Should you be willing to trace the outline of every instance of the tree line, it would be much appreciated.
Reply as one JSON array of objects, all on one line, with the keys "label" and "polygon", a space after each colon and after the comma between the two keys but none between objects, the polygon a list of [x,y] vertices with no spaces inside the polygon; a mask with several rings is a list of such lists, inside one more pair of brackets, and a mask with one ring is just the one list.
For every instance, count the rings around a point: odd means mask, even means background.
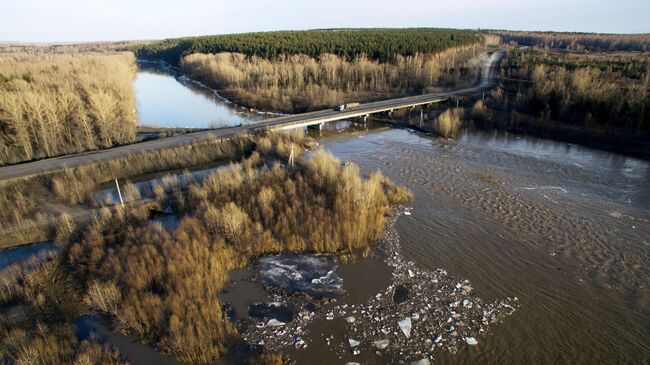
[{"label": "tree line", "polygon": [[609,34],[587,33],[549,32],[500,31],[492,31],[491,33],[499,35],[504,43],[543,48],[556,49],[566,49],[574,51],[627,51],[646,52],[650,51],[650,34]]},{"label": "tree line", "polygon": [[473,57],[473,46],[465,46],[427,54],[417,53],[410,56],[394,55],[387,61],[374,60],[362,54],[350,59],[328,53],[313,57],[304,54],[282,55],[272,59],[256,56],[248,56],[242,53],[194,54],[183,57],[181,64],[182,70],[191,77],[199,80],[218,90],[223,95],[239,104],[258,109],[292,113],[329,107],[353,100],[362,100],[392,96],[398,94],[414,94],[432,91],[438,87],[450,87],[473,82],[477,79],[477,68],[467,62]]},{"label": "tree line", "polygon": [[514,49],[510,52],[504,67],[504,75],[508,79],[520,79],[531,80],[530,84],[518,82],[514,100],[509,101],[509,105],[518,111],[538,116],[545,120],[559,120],[565,123],[587,127],[639,133],[646,133],[650,131],[650,100],[647,95],[650,88],[650,67],[647,59],[636,55],[615,55],[591,57],[591,60],[568,54],[563,54],[536,49],[523,51]]},{"label": "tree line", "polygon": [[134,141],[136,125],[135,104],[132,82],[135,72],[135,59],[131,53],[108,54],[85,54],[63,55],[11,53],[0,55],[0,165],[102,148]]},{"label": "tree line", "polygon": [[270,59],[283,55],[303,54],[314,57],[327,53],[347,58],[352,58],[364,54],[371,59],[386,61],[397,55],[412,56],[418,53],[430,53],[439,52],[449,48],[480,43],[484,40],[477,32],[468,30],[423,28],[409,28],[405,29],[327,29],[319,30],[262,32],[169,39],[133,47],[138,57],[145,59],[162,60],[177,65],[182,57],[194,53],[208,53],[231,52],[240,53],[250,56],[257,56]]}]

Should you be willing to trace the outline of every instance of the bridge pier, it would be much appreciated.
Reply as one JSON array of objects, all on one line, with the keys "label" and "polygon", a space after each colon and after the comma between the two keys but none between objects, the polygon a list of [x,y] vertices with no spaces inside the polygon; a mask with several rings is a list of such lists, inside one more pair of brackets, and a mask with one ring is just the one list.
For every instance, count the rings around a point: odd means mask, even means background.
[{"label": "bridge pier", "polygon": [[326,123],[317,123],[319,124],[315,124],[307,126],[308,130],[309,129],[319,130],[319,131],[323,129],[323,125]]}]

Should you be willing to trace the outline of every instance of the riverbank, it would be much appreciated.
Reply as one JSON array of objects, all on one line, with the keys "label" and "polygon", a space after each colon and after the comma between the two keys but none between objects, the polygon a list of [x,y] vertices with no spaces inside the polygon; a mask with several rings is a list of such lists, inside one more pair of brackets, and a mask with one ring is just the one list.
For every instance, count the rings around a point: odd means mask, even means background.
[{"label": "riverbank", "polygon": [[[474,100],[465,100],[465,105],[460,104],[459,119],[454,131],[452,138],[462,133],[464,129],[476,129],[489,133],[496,131],[506,131],[525,137],[530,136],[554,141],[577,144],[594,149],[613,152],[650,161],[650,136],[592,128],[579,127],[557,121],[545,121],[538,118],[515,112],[489,108],[483,104],[481,111],[477,113]],[[453,103],[443,103],[432,108],[412,111],[397,111],[391,116],[381,116],[373,117],[374,121],[391,125],[400,128],[409,128],[426,134],[441,135],[437,127],[438,119],[444,110],[453,110]]]},{"label": "riverbank", "polygon": [[578,127],[565,124],[555,121],[541,121],[537,118],[518,113],[495,111],[494,120],[474,121],[473,126],[487,131],[495,129],[516,133],[522,135],[528,135],[563,142],[580,144],[591,148],[609,151],[643,159],[650,160],[650,136],[623,132],[609,131],[593,128]]}]

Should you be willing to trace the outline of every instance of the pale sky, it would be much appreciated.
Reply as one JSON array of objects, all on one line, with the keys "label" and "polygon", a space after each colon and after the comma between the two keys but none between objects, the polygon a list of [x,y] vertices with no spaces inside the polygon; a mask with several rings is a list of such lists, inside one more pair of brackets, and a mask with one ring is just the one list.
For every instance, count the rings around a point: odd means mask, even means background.
[{"label": "pale sky", "polygon": [[650,0],[407,0],[175,0],[0,0],[0,41],[41,42],[58,42],[154,39],[187,36],[277,30],[290,30],[343,27],[428,27],[477,28],[625,33],[650,33]]}]

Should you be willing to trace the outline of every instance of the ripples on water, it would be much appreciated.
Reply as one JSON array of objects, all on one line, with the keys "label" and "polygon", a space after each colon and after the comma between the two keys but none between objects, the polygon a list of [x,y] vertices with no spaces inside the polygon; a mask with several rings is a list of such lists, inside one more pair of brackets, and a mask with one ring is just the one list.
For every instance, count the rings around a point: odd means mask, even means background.
[{"label": "ripples on water", "polygon": [[325,147],[343,160],[357,162],[365,172],[380,169],[389,177],[413,190],[416,197],[413,215],[401,217],[398,226],[405,254],[427,268],[441,267],[469,279],[486,299],[513,295],[521,298],[521,310],[483,339],[480,346],[452,355],[440,354],[439,362],[538,363],[561,362],[598,363],[647,362],[650,358],[650,309],[647,285],[649,280],[650,192],[646,182],[650,176],[650,162],[564,143],[503,133],[465,132],[457,142],[422,136],[402,130],[380,129],[322,138]]}]

